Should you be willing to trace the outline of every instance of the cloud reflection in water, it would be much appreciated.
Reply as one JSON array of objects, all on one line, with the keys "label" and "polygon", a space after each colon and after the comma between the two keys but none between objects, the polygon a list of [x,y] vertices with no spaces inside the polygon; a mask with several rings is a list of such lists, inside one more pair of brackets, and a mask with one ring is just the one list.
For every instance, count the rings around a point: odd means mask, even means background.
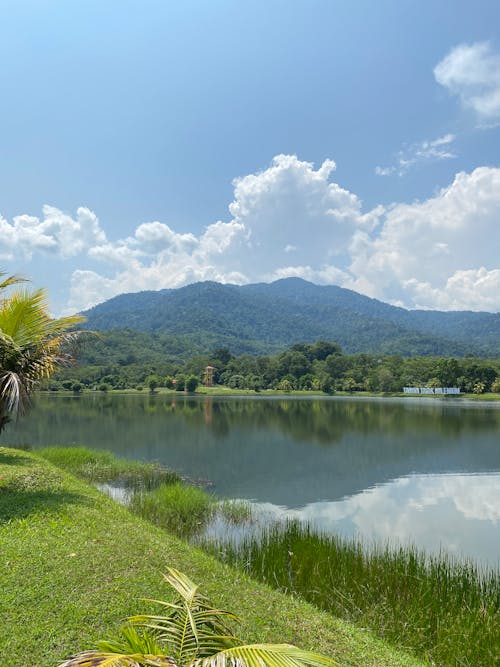
[{"label": "cloud reflection in water", "polygon": [[256,504],[269,518],[292,518],[308,522],[321,531],[341,534],[348,537],[357,536],[368,542],[411,543],[434,554],[442,550],[456,556],[473,558],[481,563],[496,566],[500,562],[500,474],[438,474],[433,475],[411,475],[371,488],[342,500],[311,503],[299,509],[290,509],[267,503]]}]

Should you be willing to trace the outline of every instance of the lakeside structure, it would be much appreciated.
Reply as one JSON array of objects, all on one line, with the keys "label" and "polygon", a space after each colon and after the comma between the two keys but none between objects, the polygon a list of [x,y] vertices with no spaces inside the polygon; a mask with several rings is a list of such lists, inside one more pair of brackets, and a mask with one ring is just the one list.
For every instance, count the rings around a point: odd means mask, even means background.
[{"label": "lakeside structure", "polygon": [[456,387],[404,387],[402,391],[406,394],[410,394],[425,395],[431,394],[436,395],[460,395],[460,388]]}]

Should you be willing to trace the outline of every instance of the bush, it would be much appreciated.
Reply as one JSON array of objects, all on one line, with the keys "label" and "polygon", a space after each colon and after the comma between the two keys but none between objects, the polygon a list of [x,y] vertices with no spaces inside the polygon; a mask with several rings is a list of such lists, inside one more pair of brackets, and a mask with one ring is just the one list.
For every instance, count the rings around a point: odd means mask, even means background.
[{"label": "bush", "polygon": [[203,489],[179,483],[163,485],[147,493],[137,493],[133,496],[130,507],[134,512],[160,526],[180,536],[187,536],[201,529],[214,514],[216,507],[215,499]]},{"label": "bush", "polygon": [[184,375],[180,375],[176,377],[176,383],[175,387],[177,391],[184,391],[185,387],[186,379]]},{"label": "bush", "polygon": [[195,391],[199,384],[199,379],[195,376],[190,376],[186,379],[185,386],[185,390],[190,393],[196,392]]}]

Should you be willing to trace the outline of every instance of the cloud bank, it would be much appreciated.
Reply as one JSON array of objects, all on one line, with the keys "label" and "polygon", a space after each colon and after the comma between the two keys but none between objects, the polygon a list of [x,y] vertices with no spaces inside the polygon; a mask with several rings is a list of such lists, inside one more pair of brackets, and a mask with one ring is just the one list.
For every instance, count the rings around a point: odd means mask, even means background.
[{"label": "cloud bank", "polygon": [[66,311],[80,311],[122,292],[178,287],[199,280],[242,283],[296,276],[321,284],[337,284],[404,307],[500,311],[500,168],[480,167],[469,173],[459,172],[451,184],[425,201],[379,206],[365,212],[360,198],[331,180],[336,164],[328,159],[318,167],[293,155],[277,155],[267,169],[234,180],[234,199],[229,205],[230,220],[211,223],[200,234],[180,233],[161,221],[141,223],[130,236],[115,240],[109,239],[95,213],[81,206],[73,217],[53,207],[43,207],[43,218],[21,215],[9,222],[0,216],[0,258],[10,260],[21,251],[27,258],[39,255],[77,262],[78,268],[73,271]]}]

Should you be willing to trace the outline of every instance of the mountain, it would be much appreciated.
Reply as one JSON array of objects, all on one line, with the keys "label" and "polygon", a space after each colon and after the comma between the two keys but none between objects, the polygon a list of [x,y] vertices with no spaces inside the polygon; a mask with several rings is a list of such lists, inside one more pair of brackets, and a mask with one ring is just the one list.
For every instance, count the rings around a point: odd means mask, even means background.
[{"label": "mountain", "polygon": [[85,312],[87,319],[86,328],[96,330],[123,329],[171,336],[206,351],[225,345],[235,353],[271,353],[297,342],[309,342],[321,339],[339,342],[346,353],[367,352],[412,355],[464,356],[468,354],[500,357],[500,314],[473,312],[408,311],[337,286],[319,286],[298,278],[287,278],[271,283],[261,283],[241,286],[202,282],[179,288],[119,295]]}]

